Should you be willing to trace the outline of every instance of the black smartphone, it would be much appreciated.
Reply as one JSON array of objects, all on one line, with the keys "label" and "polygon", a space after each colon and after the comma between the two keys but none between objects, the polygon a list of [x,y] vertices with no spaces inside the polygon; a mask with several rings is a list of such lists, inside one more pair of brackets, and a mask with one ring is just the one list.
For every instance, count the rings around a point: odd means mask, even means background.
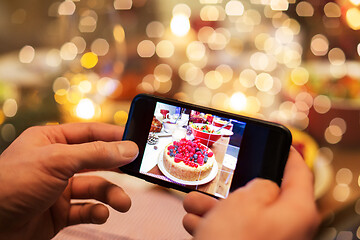
[{"label": "black smartphone", "polygon": [[272,180],[280,185],[292,141],[291,132],[285,127],[278,124],[195,105],[175,100],[143,94],[139,94],[133,100],[129,112],[128,120],[124,131],[123,140],[131,140],[138,144],[140,152],[137,158],[131,163],[122,167],[122,171],[150,182],[187,192],[196,190],[218,198],[226,198],[229,193],[242,186],[251,180],[258,177]]}]

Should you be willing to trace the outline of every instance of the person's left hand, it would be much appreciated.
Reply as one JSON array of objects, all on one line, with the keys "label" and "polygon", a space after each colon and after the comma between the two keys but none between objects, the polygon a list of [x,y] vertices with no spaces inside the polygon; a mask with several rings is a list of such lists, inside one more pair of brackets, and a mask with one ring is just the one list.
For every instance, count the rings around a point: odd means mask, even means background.
[{"label": "person's left hand", "polygon": [[121,188],[99,177],[91,176],[72,176],[83,169],[109,169],[124,165],[135,159],[138,153],[138,148],[135,143],[128,141],[121,141],[123,128],[111,125],[98,123],[78,123],[53,126],[33,127],[23,132],[0,156],[0,239],[35,239],[39,240],[53,238],[63,227],[83,223],[91,223],[100,224],[105,222],[109,216],[109,212],[106,206],[100,203],[73,203],[71,199],[95,199],[109,205],[117,211],[125,212],[130,208],[131,200]]}]

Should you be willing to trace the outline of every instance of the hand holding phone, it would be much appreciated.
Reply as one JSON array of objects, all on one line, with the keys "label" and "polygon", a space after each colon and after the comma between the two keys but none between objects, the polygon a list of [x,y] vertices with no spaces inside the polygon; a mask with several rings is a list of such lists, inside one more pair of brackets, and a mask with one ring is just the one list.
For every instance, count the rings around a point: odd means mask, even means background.
[{"label": "hand holding phone", "polygon": [[174,100],[146,95],[139,95],[133,100],[129,114],[129,119],[126,125],[123,140],[131,140],[138,144],[140,151],[138,158],[133,162],[121,168],[122,171],[160,185],[177,189],[186,192],[197,190],[216,197],[226,198],[229,193],[242,186],[254,178],[259,177],[272,180],[280,185],[291,142],[291,135],[288,129],[283,126],[277,124],[194,105]]},{"label": "hand holding phone", "polygon": [[244,187],[237,190],[230,194],[228,198],[224,201],[218,201],[211,197],[197,192],[193,192],[187,195],[184,200],[184,208],[187,213],[183,219],[183,224],[186,230],[197,239],[231,239],[235,236],[240,239],[268,239],[270,235],[272,240],[285,239],[313,239],[313,236],[320,222],[320,217],[316,207],[314,195],[313,175],[301,156],[293,147],[286,165],[283,182],[285,183],[280,188],[273,182],[262,179],[256,179],[250,182]]}]

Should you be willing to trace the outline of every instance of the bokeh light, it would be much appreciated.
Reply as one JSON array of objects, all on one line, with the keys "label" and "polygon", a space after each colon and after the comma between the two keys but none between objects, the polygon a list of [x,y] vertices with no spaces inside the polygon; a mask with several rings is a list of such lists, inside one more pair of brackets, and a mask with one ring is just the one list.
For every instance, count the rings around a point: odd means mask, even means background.
[{"label": "bokeh light", "polygon": [[22,48],[21,49],[19,53],[19,61],[22,63],[30,63],[34,60],[35,54],[35,49],[31,46],[27,45]]},{"label": "bokeh light", "polygon": [[215,70],[221,74],[223,82],[226,83],[231,81],[233,77],[233,70],[229,65],[223,64],[219,64],[221,65],[217,66]]},{"label": "bokeh light", "polygon": [[246,96],[241,92],[236,92],[231,96],[230,101],[230,105],[231,109],[232,109],[236,111],[242,111],[246,108],[247,100]]},{"label": "bokeh light", "polygon": [[155,79],[159,81],[160,82],[166,82],[170,80],[172,76],[172,68],[167,64],[160,64],[156,66],[154,70],[154,75]]},{"label": "bokeh light", "polygon": [[140,57],[147,58],[152,57],[155,53],[155,49],[156,49],[155,45],[152,41],[148,40],[144,40],[140,42],[137,47],[137,52]]},{"label": "bokeh light", "polygon": [[251,88],[251,87],[255,86],[255,82],[257,75],[255,71],[251,69],[245,69],[240,73],[239,80],[242,85],[247,88]]},{"label": "bokeh light", "polygon": [[114,123],[118,125],[123,126],[126,124],[128,117],[128,116],[127,112],[120,110],[121,111],[117,111],[114,115]]},{"label": "bokeh light", "polygon": [[117,42],[122,43],[125,41],[125,32],[124,28],[121,25],[117,24],[119,25],[115,25],[113,31],[114,38]]},{"label": "bokeh light", "polygon": [[312,53],[316,56],[323,56],[327,54],[329,48],[329,44],[328,40],[325,36],[321,34],[318,34],[314,36],[311,41],[311,49]]},{"label": "bokeh light", "polygon": [[336,239],[337,240],[352,240],[355,238],[353,238],[354,236],[352,232],[350,231],[340,231],[337,236]]},{"label": "bokeh light", "polygon": [[60,51],[57,49],[52,49],[47,52],[45,60],[46,64],[51,67],[59,67],[61,65],[62,61],[60,54]]},{"label": "bokeh light", "polygon": [[228,2],[227,3],[225,7],[225,11],[227,15],[232,16],[239,16],[243,15],[244,11],[244,6],[241,1],[232,0]]},{"label": "bokeh light", "polygon": [[328,2],[324,7],[324,12],[327,17],[332,18],[336,18],[341,16],[341,9],[339,5],[334,2]]},{"label": "bokeh light", "polygon": [[52,88],[54,93],[55,93],[59,90],[64,89],[62,90],[68,91],[70,88],[70,83],[68,79],[64,77],[58,77],[58,79],[57,77],[53,83],[53,87]]},{"label": "bokeh light", "polygon": [[66,0],[64,1],[59,5],[58,10],[58,14],[61,15],[73,15],[76,9],[76,6],[74,2],[70,0]]},{"label": "bokeh light", "polygon": [[226,14],[224,9],[220,6],[207,5],[207,6],[202,7],[202,8],[200,11],[200,17],[202,21],[221,21],[225,19]]},{"label": "bokeh light", "polygon": [[146,28],[146,33],[149,38],[161,38],[164,34],[165,30],[164,26],[161,22],[157,21],[153,21],[149,23]]},{"label": "bokeh light", "polygon": [[107,54],[109,50],[110,46],[107,40],[102,38],[97,38],[99,39],[94,40],[92,44],[91,45],[91,51],[97,55],[98,56],[103,56]]},{"label": "bokeh light", "polygon": [[16,135],[16,130],[14,125],[9,123],[8,123],[1,126],[1,136],[4,141],[9,143],[13,141],[15,139]]},{"label": "bokeh light", "polygon": [[334,189],[333,192],[333,196],[336,201],[343,202],[347,200],[350,194],[350,189],[348,185],[346,184],[337,184]]},{"label": "bokeh light", "polygon": [[215,71],[209,71],[209,72],[205,74],[204,81],[205,85],[210,89],[214,90],[220,88],[223,83],[223,78],[221,74],[219,72]]},{"label": "bokeh light", "polygon": [[267,73],[261,73],[256,77],[255,81],[255,85],[258,90],[263,92],[267,92],[268,91],[272,88],[274,80],[273,79],[271,75]]},{"label": "bokeh light", "polygon": [[71,42],[75,45],[77,49],[77,53],[80,54],[84,52],[86,48],[86,43],[85,39],[79,36],[77,36],[73,38],[72,37]]},{"label": "bokeh light", "polygon": [[80,20],[78,26],[80,32],[85,33],[95,32],[97,25],[98,16],[96,12],[92,10],[86,10],[81,13],[81,15]]},{"label": "bokeh light", "polygon": [[181,37],[186,35],[189,31],[190,29],[190,25],[189,18],[186,16],[182,14],[180,14],[173,16],[173,17],[170,24],[171,31],[177,36]]},{"label": "bokeh light", "polygon": [[181,3],[176,5],[175,5],[173,9],[172,13],[174,16],[179,15],[183,15],[187,17],[188,18],[192,17],[191,16],[191,9],[187,4]]},{"label": "bokeh light", "polygon": [[173,56],[175,49],[174,45],[171,41],[167,40],[161,40],[156,46],[156,54],[161,58],[169,58]]},{"label": "bokeh light", "polygon": [[288,0],[271,0],[270,3],[271,9],[275,11],[284,11],[288,10],[289,4]]},{"label": "bokeh light", "polygon": [[314,100],[313,104],[314,108],[318,113],[323,114],[329,111],[331,107],[331,103],[330,98],[324,95],[319,95],[315,97]]},{"label": "bokeh light", "polygon": [[345,63],[346,59],[344,52],[339,48],[334,48],[330,50],[328,54],[328,58],[331,64],[334,65],[338,66],[339,65],[343,65]]},{"label": "bokeh light", "polygon": [[351,182],[353,178],[353,175],[350,169],[346,168],[342,168],[337,171],[335,179],[337,184],[345,184],[349,185]]},{"label": "bokeh light", "polygon": [[81,99],[76,108],[76,113],[79,118],[86,119],[92,119],[95,115],[95,107],[94,103],[91,99],[85,98],[86,99]]},{"label": "bokeh light", "polygon": [[346,13],[346,19],[349,26],[354,30],[359,30],[360,28],[360,10],[357,8],[350,8]]},{"label": "bokeh light", "polygon": [[94,53],[90,52],[86,52],[81,58],[81,64],[84,68],[89,69],[90,69],[96,66],[98,62],[98,56]]},{"label": "bokeh light", "polygon": [[113,7],[114,5],[115,10],[128,10],[132,8],[133,1],[131,0],[114,0]]},{"label": "bokeh light", "polygon": [[18,105],[15,99],[8,99],[3,103],[2,110],[3,114],[7,117],[14,117],[16,114],[18,109]]},{"label": "bokeh light", "polygon": [[189,60],[192,61],[198,61],[205,57],[206,49],[203,43],[198,41],[194,41],[189,44],[186,49],[186,54]]},{"label": "bokeh light", "polygon": [[198,67],[191,63],[183,63],[179,68],[179,74],[180,78],[189,83],[190,85],[195,86],[196,86],[203,82],[204,76],[204,74],[202,70]]},{"label": "bokeh light", "polygon": [[309,73],[306,69],[302,67],[300,67],[293,69],[291,72],[291,80],[292,80],[294,84],[299,85],[303,85],[308,82],[309,78]]},{"label": "bokeh light", "polygon": [[296,13],[301,17],[310,17],[314,15],[314,9],[310,2],[304,1],[302,1],[298,3],[296,7]]},{"label": "bokeh light", "polygon": [[68,43],[63,44],[60,50],[60,55],[63,60],[67,60],[69,61],[74,60],[78,53],[78,50],[75,44],[71,42],[66,42]]}]

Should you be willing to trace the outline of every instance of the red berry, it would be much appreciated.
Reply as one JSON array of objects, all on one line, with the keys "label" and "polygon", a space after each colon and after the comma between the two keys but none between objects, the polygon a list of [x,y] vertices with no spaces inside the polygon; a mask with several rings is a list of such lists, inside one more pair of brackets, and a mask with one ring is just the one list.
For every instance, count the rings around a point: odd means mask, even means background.
[{"label": "red berry", "polygon": [[167,155],[170,155],[170,152],[168,150]]},{"label": "red berry", "polygon": [[212,157],[213,156],[213,152],[209,152],[208,155],[208,157]]}]

